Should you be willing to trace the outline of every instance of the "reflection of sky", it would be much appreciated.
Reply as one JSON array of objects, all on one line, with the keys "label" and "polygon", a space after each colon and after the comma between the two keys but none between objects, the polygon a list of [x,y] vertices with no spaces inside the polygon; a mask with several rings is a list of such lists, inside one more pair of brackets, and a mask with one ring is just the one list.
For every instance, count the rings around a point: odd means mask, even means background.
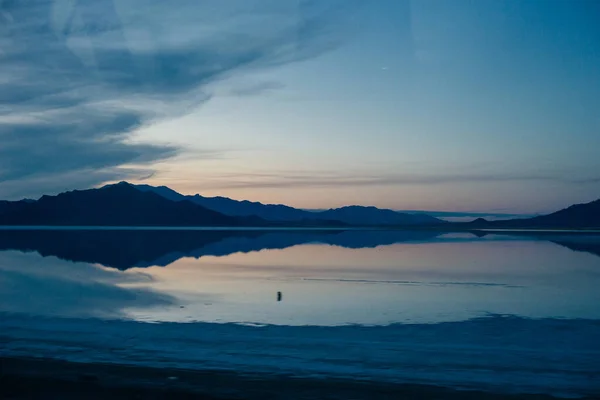
[{"label": "reflection of sky", "polygon": [[[357,249],[319,244],[298,245],[281,250],[263,250],[217,257],[182,258],[164,267],[132,268],[124,272],[85,263],[75,263],[30,253],[0,252],[0,311],[47,316],[55,315],[81,317],[126,318],[156,321],[252,322],[296,325],[381,324],[396,322],[429,322],[462,320],[491,313],[533,317],[600,318],[598,286],[600,279],[600,257],[588,253],[576,252],[550,242],[491,235],[477,240],[470,234],[445,234],[429,242],[407,243]],[[282,292],[282,301],[277,301],[277,292]]]},{"label": "reflection of sky", "polygon": [[121,310],[125,307],[140,308],[170,304],[173,299],[168,294],[161,294],[145,288],[129,289],[118,285],[127,283],[151,281],[152,277],[141,272],[127,274],[89,264],[66,262],[53,257],[43,258],[36,254],[30,253],[9,252],[0,252],[0,312],[14,312],[45,316],[88,317],[97,317],[116,318],[125,316]]},{"label": "reflection of sky", "polygon": [[[576,253],[548,242],[483,240],[468,242],[412,244],[400,244],[369,249],[351,249],[322,245],[303,245],[281,250],[272,250],[226,256],[181,259],[165,268],[155,267],[142,270],[154,277],[151,287],[177,296],[184,308],[157,308],[133,314],[141,318],[165,320],[239,321],[284,324],[333,324],[356,323],[376,324],[403,321],[434,321],[459,320],[488,313],[513,314],[534,317],[600,317],[596,305],[600,299],[595,287],[600,280],[600,259],[590,254]],[[283,302],[277,302],[277,291],[283,292]]]}]

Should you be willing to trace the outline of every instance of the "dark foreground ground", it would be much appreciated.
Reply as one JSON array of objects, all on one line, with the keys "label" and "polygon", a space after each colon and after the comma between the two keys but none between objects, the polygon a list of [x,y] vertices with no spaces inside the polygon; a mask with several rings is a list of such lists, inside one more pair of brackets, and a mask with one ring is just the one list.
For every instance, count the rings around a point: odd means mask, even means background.
[{"label": "dark foreground ground", "polygon": [[124,366],[105,364],[83,364],[44,359],[6,358],[0,356],[0,399],[109,399],[113,400],[128,399],[204,399],[209,400],[242,399],[384,399],[487,400],[549,400],[555,398],[544,395],[504,395],[472,391],[458,391],[432,386],[385,384],[353,380],[309,379],[301,379],[284,376],[255,376],[216,371],[193,371]]}]

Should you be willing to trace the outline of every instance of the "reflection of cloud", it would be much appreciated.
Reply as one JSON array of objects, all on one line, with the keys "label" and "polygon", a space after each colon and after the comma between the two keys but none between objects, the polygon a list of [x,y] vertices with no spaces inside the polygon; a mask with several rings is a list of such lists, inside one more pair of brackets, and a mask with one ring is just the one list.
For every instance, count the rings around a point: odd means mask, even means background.
[{"label": "reflection of cloud", "polygon": [[172,304],[175,300],[170,296],[145,289],[120,287],[120,284],[143,282],[152,279],[149,275],[138,273],[125,273],[109,270],[83,263],[66,263],[54,258],[42,258],[36,255],[7,252],[0,254],[0,310],[4,312],[15,312],[38,315],[80,317],[124,317],[122,310],[126,308],[142,308]]},{"label": "reflection of cloud", "polygon": [[[334,22],[334,12],[323,4],[335,4],[336,0],[297,2],[194,0],[178,1],[176,8],[167,2],[139,0],[124,2],[108,0],[83,1],[34,0],[26,2],[0,2],[0,48],[3,52],[0,63],[0,180],[4,196],[31,195],[33,182],[43,181],[48,190],[62,190],[73,183],[90,185],[102,182],[148,175],[148,171],[121,167],[125,165],[148,165],[176,154],[181,150],[172,146],[132,142],[130,133],[157,120],[180,115],[210,98],[205,89],[211,83],[245,69],[270,67],[312,57],[334,46],[337,41],[328,27]],[[265,88],[249,88],[247,92]]]}]

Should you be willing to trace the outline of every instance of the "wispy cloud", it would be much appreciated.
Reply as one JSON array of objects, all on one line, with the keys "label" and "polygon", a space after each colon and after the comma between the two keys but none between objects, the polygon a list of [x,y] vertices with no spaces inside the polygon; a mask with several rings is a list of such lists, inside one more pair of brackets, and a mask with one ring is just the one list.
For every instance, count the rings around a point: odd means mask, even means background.
[{"label": "wispy cloud", "polygon": [[390,174],[390,173],[372,174],[321,172],[304,172],[277,171],[265,173],[223,174],[213,178],[202,186],[214,189],[279,188],[323,187],[380,186],[427,185],[466,183],[505,182],[532,182],[547,181],[571,184],[592,184],[600,181],[600,177],[574,178],[566,174],[514,172],[510,173],[443,173],[431,173],[427,174],[409,173]]},{"label": "wispy cloud", "polygon": [[278,90],[284,88],[284,86],[282,83],[274,81],[264,81],[258,82],[247,83],[235,86],[229,90],[229,94],[236,96],[253,96],[267,92]]},{"label": "wispy cloud", "polygon": [[[211,98],[206,88],[212,83],[249,69],[266,68],[313,57],[335,46],[340,38],[336,33],[339,5],[348,5],[335,0],[288,2],[265,0],[200,1],[182,0],[175,5],[164,1],[135,0],[124,2],[109,0],[33,0],[26,2],[0,1],[0,196],[18,196],[20,191],[28,191],[33,184],[43,182],[46,190],[58,190],[75,183],[97,184],[107,180],[130,179],[146,175],[152,163],[172,157],[182,150],[176,146],[128,141],[133,132],[156,121],[182,114]],[[246,95],[275,88],[271,83],[240,90],[238,95]],[[140,170],[127,165],[147,166]]]}]

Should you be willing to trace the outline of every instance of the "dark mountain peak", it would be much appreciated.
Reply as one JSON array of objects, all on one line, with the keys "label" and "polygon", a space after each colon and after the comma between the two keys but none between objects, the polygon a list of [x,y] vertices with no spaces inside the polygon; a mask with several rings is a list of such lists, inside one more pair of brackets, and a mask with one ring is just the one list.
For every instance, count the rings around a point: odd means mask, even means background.
[{"label": "dark mountain peak", "polygon": [[166,186],[160,186],[156,187],[148,185],[142,184],[140,185],[132,185],[133,188],[142,192],[151,193],[161,196],[167,199],[172,201],[176,201],[189,200],[189,196],[185,196],[178,192]]},{"label": "dark mountain peak", "polygon": [[[134,187],[136,186],[126,181],[121,181],[119,182],[105,185],[95,189],[99,190],[103,190],[116,187]],[[86,191],[84,190],[74,190],[75,192],[80,191]],[[68,192],[63,192],[65,193],[72,192],[70,191],[66,191]],[[93,189],[86,189],[89,190],[95,190]]]},{"label": "dark mountain peak", "polygon": [[[99,190],[124,191],[133,192],[138,192],[133,185],[127,182],[123,181],[113,185],[108,185],[98,189]],[[93,190],[95,189],[91,189],[89,190]]]},{"label": "dark mountain peak", "polygon": [[[115,187],[125,187],[130,186],[128,187],[132,187],[136,186],[126,181],[120,181],[120,182],[109,184],[107,184],[101,187],[95,189],[97,189],[101,190]],[[86,191],[84,190],[73,190],[76,191]],[[89,189],[87,190],[91,190],[93,189]]]},{"label": "dark mountain peak", "polygon": [[[255,202],[248,200],[242,200],[241,203],[249,205],[254,205],[269,206],[269,204],[264,204],[260,202]],[[222,199],[224,198],[222,197],[218,197]],[[230,200],[232,200],[231,198]]]},{"label": "dark mountain peak", "polygon": [[127,182],[120,182],[116,184],[105,185],[104,187],[80,190],[79,189],[63,192],[53,196],[43,195],[39,201],[46,201],[50,199],[78,197],[90,197],[102,195],[111,195],[115,196],[122,195],[136,196],[139,192],[132,185]]},{"label": "dark mountain peak", "polygon": [[486,220],[485,218],[480,217],[468,222],[465,223],[469,226],[471,226],[477,228],[483,228],[490,225],[490,221]]},{"label": "dark mountain peak", "polygon": [[[247,224],[246,221],[227,216],[188,201],[173,201],[153,192],[138,190],[135,186],[125,182],[112,185],[107,185],[98,189],[78,190],[65,192],[55,196],[44,196],[34,203],[24,203],[19,207],[15,207],[0,214],[0,225],[38,225],[111,226],[235,226]],[[252,224],[258,225],[264,221],[257,219]]]},{"label": "dark mountain peak", "polygon": [[151,198],[157,197],[161,201],[165,199],[152,193],[144,193],[137,190],[130,184],[126,182],[121,182],[117,184],[106,185],[102,187],[92,189],[67,191],[56,195],[44,195],[35,203],[30,203],[33,205],[39,203],[46,206],[49,204],[59,203],[64,201],[85,203],[91,201],[109,200],[119,202],[112,205],[117,207],[123,204],[147,199],[146,195],[150,195]]}]

